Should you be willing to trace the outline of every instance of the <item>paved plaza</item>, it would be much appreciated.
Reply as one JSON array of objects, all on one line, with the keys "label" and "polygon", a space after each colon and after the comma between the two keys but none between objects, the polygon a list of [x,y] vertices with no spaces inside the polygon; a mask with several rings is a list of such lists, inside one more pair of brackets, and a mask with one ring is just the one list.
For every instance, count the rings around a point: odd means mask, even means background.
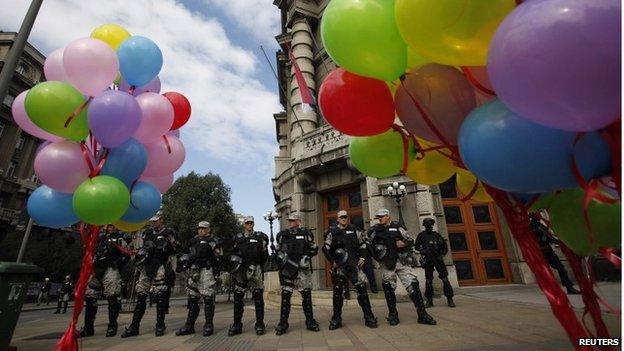
[{"label": "paved plaza", "polygon": [[[571,350],[571,345],[564,332],[535,286],[515,286],[494,288],[462,288],[456,298],[458,308],[447,308],[441,299],[435,299],[436,306],[428,310],[438,321],[438,326],[424,326],[416,323],[416,311],[410,302],[399,303],[400,325],[392,327],[387,324],[384,318],[387,313],[381,293],[373,299],[374,310],[380,322],[380,328],[368,329],[363,325],[359,306],[350,303],[346,305],[343,314],[344,328],[333,331],[327,329],[332,308],[318,304],[315,308],[315,315],[322,328],[318,333],[306,331],[301,308],[293,308],[290,321],[291,328],[287,334],[279,337],[274,335],[273,328],[279,317],[279,312],[274,303],[267,303],[266,321],[268,334],[258,337],[253,332],[254,314],[252,302],[246,302],[244,318],[244,334],[234,337],[227,337],[227,330],[232,319],[232,305],[227,302],[218,303],[215,316],[215,335],[205,338],[201,336],[202,313],[196,325],[199,334],[178,337],[174,335],[175,330],[184,324],[186,313],[183,299],[176,299],[167,318],[167,331],[165,336],[157,338],[153,335],[155,307],[150,308],[144,317],[140,336],[127,339],[104,337],[107,320],[106,305],[101,306],[96,321],[96,336],[81,340],[81,351],[167,350],[188,351],[223,350],[300,350],[304,351],[337,350],[343,351],[354,350],[472,350],[476,351]],[[70,314],[53,315],[51,310],[32,310],[22,314],[12,342],[20,351],[33,350],[51,350],[70,318]],[[601,292],[608,302],[619,309],[620,291],[619,283],[601,285]],[[604,318],[613,336],[621,337],[620,317],[606,312]],[[125,313],[120,316],[120,326],[128,325],[132,314]],[[574,306],[580,306],[580,297],[574,295],[571,300]]]}]

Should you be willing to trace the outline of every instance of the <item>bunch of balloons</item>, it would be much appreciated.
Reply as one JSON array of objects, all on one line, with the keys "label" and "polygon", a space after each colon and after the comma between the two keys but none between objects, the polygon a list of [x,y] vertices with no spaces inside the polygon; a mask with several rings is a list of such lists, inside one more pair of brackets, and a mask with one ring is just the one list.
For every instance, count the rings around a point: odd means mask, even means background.
[{"label": "bunch of balloons", "polygon": [[442,183],[454,176],[464,200],[495,201],[502,210],[527,262],[560,321],[572,339],[587,337],[543,257],[535,253],[539,248],[529,228],[529,211],[548,210],[550,221],[572,266],[599,335],[606,337],[592,285],[582,271],[579,255],[591,255],[600,252],[618,267],[621,260],[608,249],[621,246],[621,133],[620,129],[621,109],[621,8],[618,0],[478,0],[464,1],[442,0],[332,0],[326,8],[321,23],[321,37],[327,53],[340,67],[327,75],[319,91],[319,103],[324,119],[339,131],[350,136],[349,154],[354,166],[366,176],[383,177],[404,174],[420,184],[433,185]]},{"label": "bunch of balloons", "polygon": [[38,225],[56,228],[70,226],[80,221],[94,225],[113,223],[122,230],[131,231],[140,229],[161,207],[161,196],[173,183],[173,173],[184,163],[185,149],[179,138],[179,128],[189,120],[191,113],[190,103],[182,94],[174,92],[160,94],[161,84],[158,75],[162,68],[163,58],[159,47],[147,37],[133,35],[117,24],[105,24],[94,29],[89,38],[78,39],[51,53],[44,64],[45,81],[18,95],[12,106],[13,118],[23,130],[44,141],[37,151],[34,163],[35,173],[43,184],[32,193],[27,204],[28,213]]}]

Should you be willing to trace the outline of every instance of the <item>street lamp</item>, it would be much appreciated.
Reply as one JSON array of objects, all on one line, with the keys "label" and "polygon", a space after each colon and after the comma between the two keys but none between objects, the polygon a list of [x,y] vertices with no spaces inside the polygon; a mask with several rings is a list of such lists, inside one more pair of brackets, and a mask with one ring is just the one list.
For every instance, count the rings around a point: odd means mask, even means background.
[{"label": "street lamp", "polygon": [[401,203],[403,198],[407,193],[405,185],[401,184],[397,182],[393,182],[391,186],[388,186],[387,190],[388,192],[388,196],[392,197],[395,201],[397,205],[399,213],[399,224],[405,228],[402,212]]},{"label": "street lamp", "polygon": [[269,222],[270,228],[270,247],[273,252],[275,252],[274,240],[273,229],[273,221],[279,218],[279,214],[274,211],[270,210],[264,215],[264,219]]}]

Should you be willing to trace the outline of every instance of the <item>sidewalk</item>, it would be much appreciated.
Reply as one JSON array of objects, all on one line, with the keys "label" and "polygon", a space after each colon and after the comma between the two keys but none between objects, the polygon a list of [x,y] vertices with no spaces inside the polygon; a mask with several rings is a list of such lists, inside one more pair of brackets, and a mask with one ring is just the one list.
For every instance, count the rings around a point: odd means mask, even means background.
[{"label": "sidewalk", "polygon": [[[185,301],[176,302],[166,320],[167,326],[166,336],[154,338],[155,308],[149,308],[142,323],[140,336],[128,339],[104,337],[107,320],[106,308],[102,305],[96,320],[96,337],[81,339],[81,351],[125,351],[158,350],[196,351],[219,350],[251,350],[310,351],[333,350],[341,351],[360,350],[417,350],[474,351],[571,350],[572,346],[565,333],[544,301],[540,300],[539,290],[534,286],[499,286],[494,288],[462,288],[456,298],[457,308],[447,308],[442,299],[435,299],[435,306],[427,311],[438,321],[438,326],[425,326],[417,324],[417,316],[413,304],[406,302],[398,304],[401,322],[397,327],[389,326],[385,320],[387,309],[382,305],[375,305],[373,309],[379,320],[379,329],[369,329],[363,325],[360,307],[347,305],[343,310],[343,328],[333,331],[327,329],[332,308],[316,305],[314,309],[315,316],[321,327],[321,332],[316,333],[305,330],[302,312],[298,305],[292,308],[289,333],[279,337],[274,335],[273,328],[279,318],[279,309],[267,306],[265,316],[267,335],[257,336],[253,333],[254,315],[253,302],[246,301],[244,317],[244,334],[234,337],[227,337],[227,330],[232,321],[232,304],[226,302],[217,304],[215,318],[215,335],[203,338],[201,333],[189,336],[175,336],[175,330],[183,325],[186,318]],[[51,350],[66,327],[71,315],[53,315],[46,311],[33,311],[21,315],[12,343],[19,351],[38,350]],[[605,312],[603,317],[613,337],[621,337],[620,316]],[[619,284],[601,285],[600,289],[610,296],[619,295]],[[132,314],[124,313],[120,316],[120,332],[129,322]],[[201,330],[203,323],[202,314],[196,324],[196,330]]]}]

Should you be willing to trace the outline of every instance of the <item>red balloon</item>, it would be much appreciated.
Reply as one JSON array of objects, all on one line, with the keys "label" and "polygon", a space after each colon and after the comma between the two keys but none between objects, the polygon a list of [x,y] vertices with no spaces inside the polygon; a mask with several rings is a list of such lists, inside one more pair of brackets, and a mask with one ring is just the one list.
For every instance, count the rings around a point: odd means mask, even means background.
[{"label": "red balloon", "polygon": [[319,104],[324,117],[334,128],[345,134],[353,136],[373,136],[384,132],[391,128],[395,118],[393,97],[388,87],[384,81],[356,75],[341,68],[338,68],[330,73],[322,83],[319,94]]},{"label": "red balloon", "polygon": [[191,107],[190,103],[187,98],[183,95],[179,93],[175,92],[168,92],[163,94],[170,102],[174,109],[174,121],[170,129],[170,130],[174,130],[179,128],[185,124],[189,120],[191,113]]}]

